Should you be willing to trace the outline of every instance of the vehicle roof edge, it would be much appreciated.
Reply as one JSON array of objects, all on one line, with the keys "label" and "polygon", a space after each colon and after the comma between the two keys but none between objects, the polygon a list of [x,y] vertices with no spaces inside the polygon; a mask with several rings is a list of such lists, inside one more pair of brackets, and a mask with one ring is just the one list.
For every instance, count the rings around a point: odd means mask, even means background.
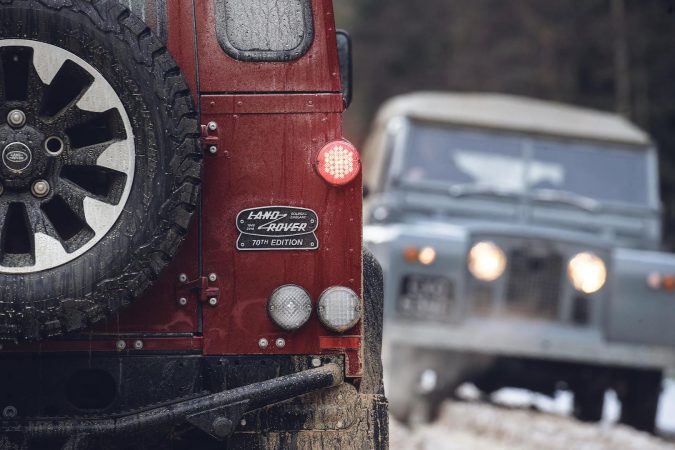
[{"label": "vehicle roof edge", "polygon": [[414,119],[445,122],[460,125],[557,136],[562,137],[604,141],[637,146],[651,146],[652,142],[647,133],[633,124],[625,118],[617,114],[542,100],[505,94],[487,93],[461,93],[422,91],[393,97],[381,109],[376,121],[384,123],[395,117],[409,117]]}]

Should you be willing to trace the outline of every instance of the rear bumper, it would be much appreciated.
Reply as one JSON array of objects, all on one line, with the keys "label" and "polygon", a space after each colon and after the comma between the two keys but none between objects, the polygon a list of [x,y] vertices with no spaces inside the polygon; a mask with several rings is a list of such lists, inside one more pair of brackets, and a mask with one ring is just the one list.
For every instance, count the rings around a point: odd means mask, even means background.
[{"label": "rear bumper", "polygon": [[598,330],[590,329],[547,322],[471,319],[461,324],[390,321],[385,324],[384,343],[384,355],[399,345],[416,348],[445,350],[489,356],[503,356],[632,368],[657,369],[675,368],[675,348],[621,343],[607,341]]},{"label": "rear bumper", "polygon": [[138,433],[148,430],[189,423],[219,439],[225,438],[232,433],[244,414],[282,401],[287,400],[321,389],[340,385],[343,381],[343,369],[337,364],[331,363],[324,366],[295,373],[229,390],[166,403],[160,406],[149,407],[135,411],[102,417],[76,417],[63,419],[51,418],[32,418],[16,420],[3,420],[0,424],[0,433],[18,433],[30,439],[59,438],[76,439],[80,436],[127,435]]}]

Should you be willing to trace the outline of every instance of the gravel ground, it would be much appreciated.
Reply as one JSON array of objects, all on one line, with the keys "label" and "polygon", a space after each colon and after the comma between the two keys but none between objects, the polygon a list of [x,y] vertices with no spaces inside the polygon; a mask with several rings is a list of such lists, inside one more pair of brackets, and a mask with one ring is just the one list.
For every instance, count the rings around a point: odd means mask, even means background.
[{"label": "gravel ground", "polygon": [[581,423],[569,417],[544,413],[528,409],[513,409],[480,402],[446,402],[439,420],[433,424],[420,426],[412,430],[397,422],[392,418],[390,422],[390,438],[392,450],[539,450],[615,450],[619,449],[642,450],[675,450],[675,445],[645,433],[638,432],[626,426],[605,424],[597,425]]}]

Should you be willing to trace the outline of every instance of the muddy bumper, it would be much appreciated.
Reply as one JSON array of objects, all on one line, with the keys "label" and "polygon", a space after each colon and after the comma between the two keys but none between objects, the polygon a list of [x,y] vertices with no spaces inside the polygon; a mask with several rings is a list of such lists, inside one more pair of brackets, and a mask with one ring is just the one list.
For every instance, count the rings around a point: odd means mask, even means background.
[{"label": "muddy bumper", "polygon": [[342,368],[336,364],[328,364],[322,367],[307,370],[221,392],[199,396],[114,416],[102,417],[75,417],[64,419],[51,418],[45,419],[4,420],[0,426],[0,433],[18,433],[30,439],[61,438],[75,439],[79,436],[130,435],[143,432],[149,429],[163,428],[188,423],[219,439],[223,439],[232,433],[243,415],[252,411],[324,388],[340,385],[343,381]]}]

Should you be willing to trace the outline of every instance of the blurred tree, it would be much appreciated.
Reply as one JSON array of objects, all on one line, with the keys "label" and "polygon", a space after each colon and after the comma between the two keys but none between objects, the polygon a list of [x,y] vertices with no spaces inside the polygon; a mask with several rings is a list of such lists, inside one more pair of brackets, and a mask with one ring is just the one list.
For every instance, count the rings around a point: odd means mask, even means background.
[{"label": "blurred tree", "polygon": [[482,91],[502,92],[553,100],[621,113],[649,131],[657,142],[661,152],[662,189],[665,200],[668,238],[675,243],[675,0],[485,0],[427,0],[416,2],[407,0],[335,0],[338,24],[352,32],[355,45],[355,100],[346,122],[349,135],[358,140],[365,138],[370,119],[382,102],[394,95],[419,90]]}]

